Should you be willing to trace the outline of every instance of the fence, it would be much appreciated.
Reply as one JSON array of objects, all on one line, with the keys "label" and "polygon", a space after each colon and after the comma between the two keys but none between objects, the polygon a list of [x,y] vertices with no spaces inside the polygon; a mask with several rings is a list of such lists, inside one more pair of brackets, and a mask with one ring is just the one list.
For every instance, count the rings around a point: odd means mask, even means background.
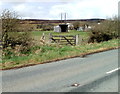
[{"label": "fence", "polygon": [[50,34],[50,39],[51,43],[57,43],[61,45],[73,45],[73,46],[78,44],[78,39],[79,35],[54,35]]}]

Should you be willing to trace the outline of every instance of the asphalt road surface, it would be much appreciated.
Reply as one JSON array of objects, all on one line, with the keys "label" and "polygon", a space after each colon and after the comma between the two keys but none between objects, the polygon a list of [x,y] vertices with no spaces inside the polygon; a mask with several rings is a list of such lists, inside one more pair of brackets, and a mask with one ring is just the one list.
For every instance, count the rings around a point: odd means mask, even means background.
[{"label": "asphalt road surface", "polygon": [[83,58],[77,57],[79,58],[76,58],[68,59],[51,63],[36,65],[37,66],[32,66],[19,69],[10,70],[4,71],[2,71],[2,92],[118,92],[118,70],[120,69],[118,66],[118,50],[111,50],[109,51],[103,52],[91,55],[89,55]]}]

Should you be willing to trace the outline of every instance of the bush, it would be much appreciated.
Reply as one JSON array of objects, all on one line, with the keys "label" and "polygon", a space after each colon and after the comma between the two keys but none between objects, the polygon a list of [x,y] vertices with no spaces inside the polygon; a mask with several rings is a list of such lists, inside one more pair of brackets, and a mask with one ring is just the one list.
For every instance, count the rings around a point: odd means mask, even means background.
[{"label": "bush", "polygon": [[43,24],[41,25],[37,25],[37,29],[40,29],[42,31],[49,31],[54,29],[54,25],[52,24]]},{"label": "bush", "polygon": [[92,42],[100,42],[107,41],[111,39],[118,38],[118,23],[119,21],[115,18],[107,20],[106,20],[100,24],[95,26],[93,29],[91,29],[90,37],[88,42],[90,43],[90,42],[94,43]]},{"label": "bush", "polygon": [[[18,49],[18,52],[22,53],[26,53],[24,54],[28,53],[29,50],[32,45],[31,33],[32,32],[28,32],[32,30],[30,26],[27,24],[20,24],[20,20],[18,18],[17,14],[14,12],[12,12],[8,10],[4,10],[1,16],[2,22],[2,39],[1,39],[3,43],[3,51],[7,50],[5,51],[9,53],[7,55],[7,53],[5,54],[6,56],[10,53],[9,52],[13,51],[14,53],[13,49],[17,48],[16,47],[17,45]],[[10,48],[12,49],[7,49]],[[8,51],[9,50],[11,51]]]},{"label": "bush", "polygon": [[7,42],[8,40],[8,45],[12,47],[10,48],[14,48],[16,45],[20,45],[24,47],[24,46],[29,47],[32,45],[32,38],[30,37],[30,33],[26,32],[21,32],[23,33],[19,32],[12,32],[8,34],[8,38]]},{"label": "bush", "polygon": [[77,22],[72,23],[75,30],[77,30],[80,26],[80,22],[79,21],[75,21]]}]

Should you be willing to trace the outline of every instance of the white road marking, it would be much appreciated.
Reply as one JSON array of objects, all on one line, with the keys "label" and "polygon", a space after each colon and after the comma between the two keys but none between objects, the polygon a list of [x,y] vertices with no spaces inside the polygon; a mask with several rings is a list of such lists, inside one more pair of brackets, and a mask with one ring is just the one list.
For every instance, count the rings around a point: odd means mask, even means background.
[{"label": "white road marking", "polygon": [[105,73],[108,74],[109,74],[119,70],[120,68],[120,67],[115,69],[114,69],[108,72]]}]

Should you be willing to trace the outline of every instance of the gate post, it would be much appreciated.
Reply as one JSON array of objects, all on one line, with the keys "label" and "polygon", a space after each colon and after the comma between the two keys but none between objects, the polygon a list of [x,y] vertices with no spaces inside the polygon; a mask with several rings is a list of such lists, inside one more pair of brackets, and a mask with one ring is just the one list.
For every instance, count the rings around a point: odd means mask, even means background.
[{"label": "gate post", "polygon": [[52,34],[50,32],[49,34],[49,42],[50,44],[52,40],[51,37],[52,39]]},{"label": "gate post", "polygon": [[79,35],[80,34],[76,35],[76,45],[78,45],[79,41]]}]

